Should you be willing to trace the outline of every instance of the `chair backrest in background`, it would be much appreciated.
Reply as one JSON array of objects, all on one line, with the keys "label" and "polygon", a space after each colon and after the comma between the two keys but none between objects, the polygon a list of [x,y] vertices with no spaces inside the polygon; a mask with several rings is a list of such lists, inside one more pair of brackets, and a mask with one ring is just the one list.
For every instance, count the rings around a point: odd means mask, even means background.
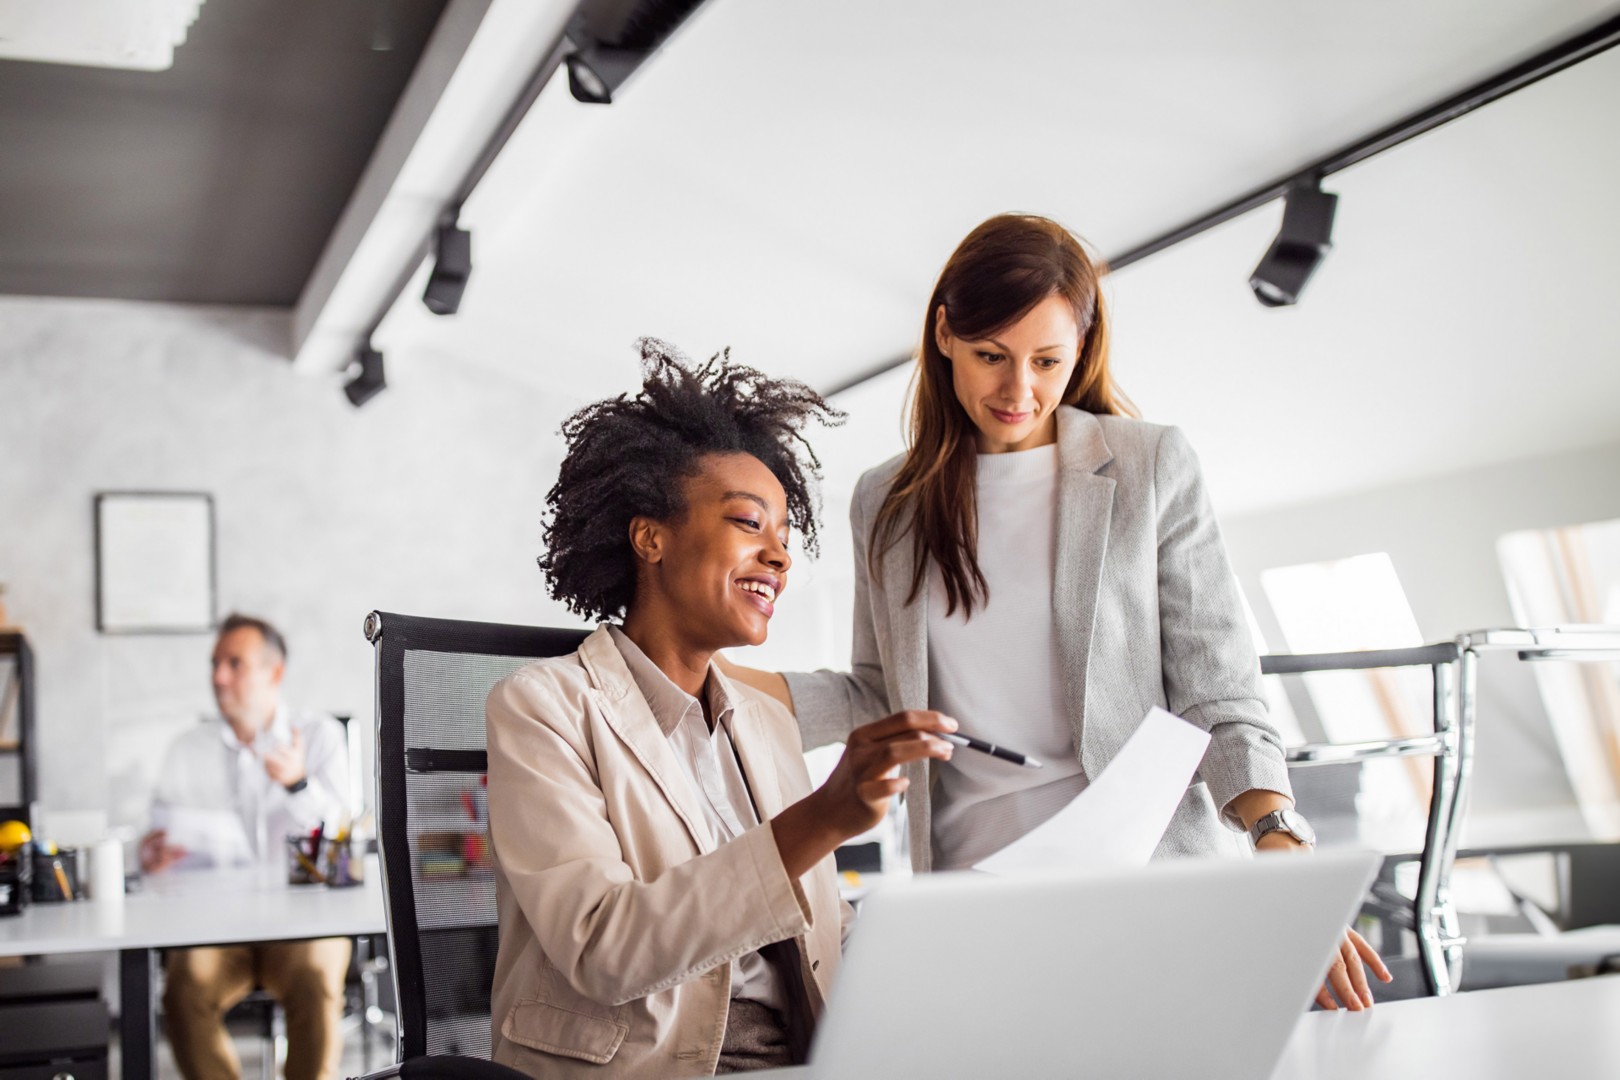
[{"label": "chair backrest in background", "polygon": [[573,652],[587,631],[442,620],[373,612],[364,624],[376,657],[378,833],[383,868],[392,970],[399,1003],[400,1060],[453,1054],[488,1057],[490,1050],[490,997],[497,939],[495,888],[488,840],[484,701],[494,683],[534,659]]}]

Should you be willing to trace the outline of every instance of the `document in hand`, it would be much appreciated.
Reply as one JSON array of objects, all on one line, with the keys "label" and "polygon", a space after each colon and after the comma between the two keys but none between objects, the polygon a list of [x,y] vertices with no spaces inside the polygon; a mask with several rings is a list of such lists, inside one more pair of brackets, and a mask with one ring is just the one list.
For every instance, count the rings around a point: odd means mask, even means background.
[{"label": "document in hand", "polygon": [[1099,776],[1058,814],[1016,841],[978,863],[976,870],[1005,876],[1061,870],[1130,868],[1147,865],[1193,778],[1210,739],[1208,733],[1156,706]]},{"label": "document in hand", "polygon": [[153,807],[152,826],[166,831],[165,843],[186,850],[186,856],[175,865],[186,869],[245,865],[254,862],[253,850],[240,817],[232,811],[167,805]]}]

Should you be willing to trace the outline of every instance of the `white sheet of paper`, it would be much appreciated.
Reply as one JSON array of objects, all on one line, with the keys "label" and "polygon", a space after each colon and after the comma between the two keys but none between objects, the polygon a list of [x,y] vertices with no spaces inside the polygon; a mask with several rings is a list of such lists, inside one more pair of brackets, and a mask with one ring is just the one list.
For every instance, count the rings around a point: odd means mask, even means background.
[{"label": "white sheet of paper", "polygon": [[166,831],[165,844],[185,849],[187,855],[176,865],[182,868],[228,867],[250,864],[254,861],[252,846],[239,816],[231,811],[167,805],[153,807],[152,826]]},{"label": "white sheet of paper", "polygon": [[1191,782],[1210,740],[1208,733],[1162,709],[1154,707],[1105,769],[1072,801],[1044,824],[978,863],[975,869],[1003,876],[1059,870],[1128,868],[1147,865]]}]

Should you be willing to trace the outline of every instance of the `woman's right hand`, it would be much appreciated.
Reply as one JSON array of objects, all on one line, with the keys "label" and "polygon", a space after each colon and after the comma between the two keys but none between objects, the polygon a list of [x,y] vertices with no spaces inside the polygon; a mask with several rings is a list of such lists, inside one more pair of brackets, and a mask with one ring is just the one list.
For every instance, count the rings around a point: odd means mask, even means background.
[{"label": "woman's right hand", "polygon": [[934,711],[908,710],[853,729],[837,766],[822,786],[771,820],[780,855],[790,875],[798,878],[845,841],[876,826],[885,817],[891,799],[905,790],[909,781],[898,773],[904,764],[925,758],[950,759],[954,746],[930,733],[956,731],[956,721]]},{"label": "woman's right hand", "polygon": [[887,815],[890,799],[904,791],[909,781],[900,774],[900,765],[927,757],[949,760],[954,747],[946,741],[932,737],[929,732],[955,732],[956,721],[938,712],[914,710],[898,713],[852,730],[838,765],[814,796],[824,799],[826,815],[843,831],[845,840],[874,828]]}]

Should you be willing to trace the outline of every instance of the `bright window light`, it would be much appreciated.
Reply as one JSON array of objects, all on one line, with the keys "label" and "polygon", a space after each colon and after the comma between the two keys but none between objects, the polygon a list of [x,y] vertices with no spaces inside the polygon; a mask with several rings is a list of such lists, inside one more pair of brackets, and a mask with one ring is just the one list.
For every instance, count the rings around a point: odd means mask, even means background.
[{"label": "bright window light", "polygon": [[1423,644],[1421,634],[1389,555],[1381,552],[1326,562],[1270,569],[1261,573],[1262,586],[1292,651],[1309,653],[1346,651],[1376,648],[1406,648]]},{"label": "bright window light", "polygon": [[[1414,647],[1424,640],[1389,555],[1379,552],[1325,562],[1262,570],[1261,585],[1291,653],[1320,653]],[[1426,668],[1403,668],[1309,673],[1301,677],[1327,739],[1333,742],[1351,742],[1413,736],[1433,732],[1431,675]],[[1411,846],[1413,823],[1427,806],[1432,784],[1432,763],[1424,757],[1404,759],[1402,768],[1363,768],[1361,794],[1357,801],[1358,825],[1363,842],[1389,851]]]},{"label": "bright window light", "polygon": [[[1522,626],[1539,628],[1575,624],[1620,625],[1620,520],[1512,533],[1499,539],[1498,551],[1515,619]],[[1620,663],[1544,663],[1533,664],[1534,675],[1561,756],[1585,824],[1595,839],[1620,840]]]},{"label": "bright window light", "polygon": [[[1285,743],[1291,747],[1307,742],[1292,703],[1288,697],[1281,676],[1262,676],[1261,685],[1268,707],[1270,719],[1277,728]],[[1265,637],[1246,594],[1240,587],[1239,591],[1246,619],[1257,654],[1264,656],[1270,652]]]}]

